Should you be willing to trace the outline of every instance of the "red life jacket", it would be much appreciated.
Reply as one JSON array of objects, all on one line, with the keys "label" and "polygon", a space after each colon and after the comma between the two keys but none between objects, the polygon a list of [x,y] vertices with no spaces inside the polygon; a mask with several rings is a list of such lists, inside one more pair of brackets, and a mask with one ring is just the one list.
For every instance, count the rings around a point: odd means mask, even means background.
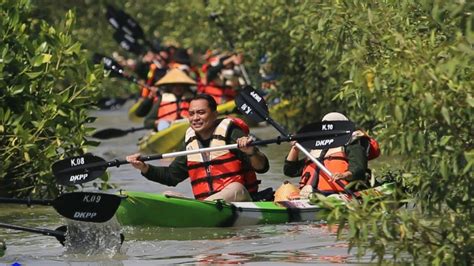
[{"label": "red life jacket", "polygon": [[177,100],[175,95],[171,93],[163,93],[161,97],[161,101],[159,106],[156,120],[165,120],[172,121],[183,118],[189,117],[189,100],[185,99]]},{"label": "red life jacket", "polygon": [[237,93],[232,87],[226,86],[218,86],[213,83],[209,83],[209,84],[201,86],[198,87],[199,93],[205,93],[211,95],[215,100],[217,104],[221,104],[234,99],[236,97]]},{"label": "red life jacket", "polygon": [[[314,178],[318,177],[318,180],[316,189],[321,192],[325,192],[329,193],[336,192],[341,192],[345,190],[334,181],[329,181],[329,176],[319,169],[315,163],[308,159],[303,170],[301,179],[300,180],[300,189],[306,185],[310,185],[314,183]],[[345,150],[344,146],[328,149],[324,155],[323,164],[332,174],[346,172],[349,167],[348,159]],[[366,153],[368,160],[376,159],[380,154],[379,146],[375,139],[368,136],[365,132],[358,130],[353,133],[351,141],[352,142],[359,140],[362,138],[367,138],[369,144]],[[321,157],[321,150],[311,150],[311,154],[316,158]],[[340,180],[345,186],[349,183],[348,181],[342,179]]]},{"label": "red life jacket", "polygon": [[366,153],[368,160],[372,160],[380,156],[381,151],[378,142],[364,131],[360,130],[358,130],[353,132],[351,142],[357,140],[364,138],[368,140],[368,145],[366,149]]},{"label": "red life jacket", "polygon": [[237,93],[233,88],[229,86],[219,85],[212,81],[208,81],[206,78],[206,74],[211,66],[215,66],[219,64],[220,60],[220,57],[216,56],[208,59],[206,63],[201,67],[202,74],[202,78],[200,79],[200,83],[198,83],[197,91],[200,93],[205,93],[211,95],[215,100],[217,104],[221,104],[234,99],[236,97]]},{"label": "red life jacket", "polygon": [[[188,155],[187,160],[188,172],[191,182],[193,193],[196,199],[202,200],[220,191],[229,184],[234,182],[238,182],[244,185],[250,194],[258,192],[259,179],[257,180],[255,172],[251,169],[246,169],[242,161],[238,159],[234,153],[229,150],[215,151],[204,154],[203,153]],[[210,143],[210,147],[217,147],[225,145],[229,127],[233,124],[240,126],[239,123],[235,123],[232,118],[224,118],[218,125],[213,133]],[[187,150],[199,149],[201,146],[193,129],[189,128],[186,134],[185,141]]]}]

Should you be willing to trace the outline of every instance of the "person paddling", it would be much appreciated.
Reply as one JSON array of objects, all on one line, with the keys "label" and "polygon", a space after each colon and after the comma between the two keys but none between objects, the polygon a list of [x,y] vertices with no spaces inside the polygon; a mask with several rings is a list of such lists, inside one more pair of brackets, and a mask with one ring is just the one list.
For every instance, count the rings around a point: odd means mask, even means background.
[{"label": "person paddling", "polygon": [[140,103],[135,111],[135,115],[139,117],[144,117],[149,114],[150,110],[151,110],[156,93],[157,88],[152,86],[166,74],[167,70],[167,63],[165,59],[166,58],[162,52],[150,50],[143,56],[142,61],[137,68],[137,73],[139,73],[139,77],[144,80],[146,85],[149,85],[141,88],[140,97]]},{"label": "person paddling", "polygon": [[[351,140],[347,145],[326,150],[311,150],[310,153],[324,164],[333,175],[331,179],[311,161],[306,159],[298,160],[299,150],[293,145],[286,158],[283,171],[286,176],[293,177],[300,176],[300,197],[307,197],[310,193],[315,192],[321,193],[327,195],[342,192],[344,192],[344,188],[337,184],[335,180],[341,180],[344,185],[354,181],[360,181],[355,185],[356,190],[368,184],[368,160],[378,156],[380,152],[375,141],[362,131],[358,130],[353,132]],[[340,113],[334,112],[326,114],[321,121],[348,121],[347,117]]]},{"label": "person paddling", "polygon": [[171,70],[155,84],[164,92],[156,91],[156,96],[151,110],[144,120],[144,126],[158,131],[162,130],[170,126],[173,121],[180,119],[187,118],[189,114],[188,112],[190,99],[194,96],[194,91],[193,87],[197,83],[184,72],[176,68]]},{"label": "person paddling", "polygon": [[168,167],[158,167],[147,164],[139,160],[140,154],[129,155],[126,159],[148,179],[169,186],[174,186],[190,177],[194,197],[199,200],[214,200],[221,199],[229,202],[242,201],[252,201],[252,195],[257,194],[259,181],[256,177],[256,173],[264,173],[268,171],[269,165],[267,157],[257,148],[248,145],[254,140],[248,136],[248,128],[242,120],[231,118],[218,119],[217,104],[212,96],[205,94],[199,94],[191,100],[189,110],[189,118],[190,126],[186,133],[185,142],[186,150],[199,149],[199,148],[221,146],[228,144],[237,143],[240,148],[235,150],[228,150],[196,154],[176,158]]},{"label": "person paddling", "polygon": [[198,88],[198,92],[212,95],[218,104],[221,104],[234,99],[237,94],[237,90],[240,85],[239,77],[241,76],[237,66],[243,63],[243,54],[237,54],[230,55],[226,54],[222,54],[211,58],[210,58],[206,64],[201,67],[206,77],[202,80],[202,84]]}]

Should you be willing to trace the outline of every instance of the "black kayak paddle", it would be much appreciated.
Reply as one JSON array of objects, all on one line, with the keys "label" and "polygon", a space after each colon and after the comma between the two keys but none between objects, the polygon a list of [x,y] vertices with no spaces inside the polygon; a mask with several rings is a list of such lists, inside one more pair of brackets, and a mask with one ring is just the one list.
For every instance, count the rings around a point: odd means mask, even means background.
[{"label": "black kayak paddle", "polygon": [[[254,141],[249,145],[255,146],[286,142],[297,140],[305,144],[309,149],[322,148],[328,148],[345,143],[349,140],[352,132],[351,130],[352,126],[350,122],[344,121],[339,121],[335,122],[320,122],[307,125],[296,135],[280,136],[271,139]],[[65,159],[55,162],[52,166],[52,171],[58,183],[64,185],[75,185],[91,181],[102,175],[108,167],[118,166],[129,163],[128,161],[116,159],[111,161],[106,161],[100,157],[89,154]],[[188,155],[192,154],[222,150],[237,149],[237,144],[223,145],[225,146],[204,148],[194,150],[190,150],[168,153],[145,156],[140,157],[141,161],[149,161]],[[330,125],[332,125],[333,130],[323,130]]]},{"label": "black kayak paddle", "polygon": [[[321,150],[346,145],[350,139],[352,133],[355,129],[355,125],[350,121],[324,121],[319,123],[321,126],[320,131],[325,132],[329,132],[341,128],[347,128],[350,132],[346,138],[330,137],[329,135],[327,138],[318,140],[314,143],[313,147],[307,146],[312,142],[308,140],[301,142],[297,142],[295,146],[309,158],[328,176],[332,177],[332,173],[318,160],[312,156],[308,150],[317,149]],[[289,136],[290,134],[280,125],[270,117],[267,104],[265,102],[264,97],[258,94],[250,85],[241,90],[235,99],[237,107],[241,112],[257,122],[267,121],[271,125],[284,136]],[[344,185],[340,180],[334,181],[345,190],[346,193],[356,198],[355,194]],[[307,130],[306,126],[299,130],[299,132]]]},{"label": "black kayak paddle", "polygon": [[38,205],[51,206],[62,216],[69,219],[88,222],[96,222],[98,223],[110,220],[114,215],[120,204],[122,198],[120,196],[111,194],[87,192],[74,192],[70,193],[66,193],[53,200],[18,199],[10,198],[0,198],[0,203],[15,204]]}]

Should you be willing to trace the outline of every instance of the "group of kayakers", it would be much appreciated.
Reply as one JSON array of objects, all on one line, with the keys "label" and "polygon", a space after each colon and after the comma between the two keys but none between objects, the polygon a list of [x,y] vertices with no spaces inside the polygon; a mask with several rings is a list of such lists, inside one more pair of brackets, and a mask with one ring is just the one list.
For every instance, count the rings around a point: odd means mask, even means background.
[{"label": "group of kayakers", "polygon": [[242,55],[223,52],[209,51],[205,56],[205,63],[199,68],[195,67],[186,49],[171,46],[158,52],[150,51],[145,55],[137,68],[142,72],[146,72],[146,76],[142,74],[145,85],[141,89],[139,104],[134,113],[137,117],[144,117],[144,126],[157,131],[167,128],[173,121],[183,119],[188,117],[189,102],[195,94],[204,93],[211,95],[219,105],[233,99],[236,95],[236,89],[241,85],[237,66],[242,63]]},{"label": "group of kayakers", "polygon": [[[241,119],[230,117],[218,117],[217,105],[233,99],[242,83],[237,66],[243,62],[242,54],[217,53],[213,51],[207,54],[205,63],[198,71],[191,63],[190,57],[185,49],[175,48],[146,55],[148,67],[146,82],[147,86],[142,88],[140,103],[135,115],[145,117],[144,122],[146,127],[158,131],[168,128],[174,120],[187,119],[190,125],[186,133],[183,147],[187,150],[221,146],[236,143],[240,149],[206,152],[176,158],[168,167],[153,166],[139,160],[140,154],[127,155],[127,160],[148,179],[169,186],[174,186],[190,177],[194,197],[199,200],[251,201],[259,198],[258,193],[259,182],[255,173],[266,173],[269,168],[268,158],[257,148],[249,145],[254,140],[249,135],[249,128]],[[367,184],[369,174],[368,163],[369,158],[379,151],[376,142],[362,131],[355,131],[348,145],[326,150],[312,150],[311,154],[321,162],[334,175],[328,176],[312,161],[306,158],[300,159],[298,149],[293,144],[286,158],[283,171],[289,177],[300,177],[299,193],[287,197],[296,198],[304,198],[314,191],[325,194],[344,192],[344,186],[353,181],[359,181],[356,190]],[[347,117],[339,113],[330,113],[323,117],[322,121],[347,121]],[[175,192],[165,192],[169,194],[183,196]]]},{"label": "group of kayakers", "polygon": [[[256,177],[256,173],[265,173],[269,168],[268,158],[257,148],[249,145],[254,139],[248,136],[249,130],[246,124],[240,119],[228,117],[218,119],[217,104],[213,97],[207,94],[199,94],[189,101],[189,118],[190,126],[187,130],[184,143],[187,151],[209,147],[216,147],[234,143],[238,144],[239,150],[230,150],[206,152],[177,158],[167,167],[152,166],[139,160],[140,154],[134,154],[126,157],[132,166],[140,170],[142,175],[148,179],[170,186],[175,186],[189,177],[191,182],[194,198],[201,200],[211,200],[222,199],[229,202],[242,201],[251,201],[257,197],[259,181]],[[298,160],[298,152],[294,145],[285,159],[284,174],[291,177],[300,176],[300,186],[301,192],[297,195],[292,195],[293,198],[303,198],[316,191],[320,193],[329,194],[341,192],[345,190],[335,180],[342,181],[344,185],[356,180],[360,181],[356,189],[364,187],[368,181],[368,159],[378,155],[377,144],[371,138],[361,131],[355,131],[348,145],[324,150],[312,150],[311,154],[320,160],[329,171],[334,174],[331,178],[317,167],[315,163],[307,159]],[[345,116],[339,113],[329,113],[322,120],[327,121],[349,120]],[[168,194],[184,196],[173,192],[166,192]]]}]

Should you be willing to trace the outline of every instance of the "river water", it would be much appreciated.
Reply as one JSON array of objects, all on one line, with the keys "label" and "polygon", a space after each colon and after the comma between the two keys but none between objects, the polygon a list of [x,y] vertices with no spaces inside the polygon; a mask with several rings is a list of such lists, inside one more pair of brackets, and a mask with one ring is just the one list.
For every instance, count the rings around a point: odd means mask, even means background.
[{"label": "river water", "polygon": [[[335,236],[324,223],[299,223],[231,228],[193,228],[189,229],[128,227],[122,228],[113,220],[105,224],[87,224],[74,222],[82,232],[71,232],[75,236],[65,248],[53,237],[11,230],[0,229],[0,239],[6,242],[7,249],[5,255],[0,258],[0,264],[15,265],[146,265],[169,264],[228,264],[247,263],[259,265],[275,264],[282,265],[297,264],[336,265],[358,264],[354,255],[347,252],[347,243],[337,241]],[[33,206],[33,207],[4,205],[0,204],[0,222],[30,227],[54,229],[66,223],[74,223],[61,217],[50,207]],[[172,190],[192,196],[190,184],[186,181],[173,188],[167,187],[147,180],[130,166],[126,165],[117,168],[109,168],[110,180],[119,189],[161,193],[167,190]],[[136,141],[146,132],[138,131],[124,137],[102,141],[101,145],[90,150],[94,154],[109,160],[117,158],[122,159],[127,155],[137,151]],[[279,145],[272,145],[262,148],[269,158],[271,167],[269,172],[260,176],[263,188],[269,187],[278,188],[286,178],[281,174],[285,155],[289,148],[287,143]],[[99,129],[111,127],[124,129],[133,126],[140,126],[129,121],[127,117],[129,103],[117,111],[95,111],[92,115],[98,117],[93,126]],[[279,133],[271,127],[261,126],[250,130],[260,138],[276,137]],[[125,242],[120,247],[117,235],[120,230],[125,236]],[[171,161],[160,161],[154,163],[166,165]],[[93,184],[89,184],[85,189],[94,190]],[[299,182],[294,178],[293,183]]]}]

